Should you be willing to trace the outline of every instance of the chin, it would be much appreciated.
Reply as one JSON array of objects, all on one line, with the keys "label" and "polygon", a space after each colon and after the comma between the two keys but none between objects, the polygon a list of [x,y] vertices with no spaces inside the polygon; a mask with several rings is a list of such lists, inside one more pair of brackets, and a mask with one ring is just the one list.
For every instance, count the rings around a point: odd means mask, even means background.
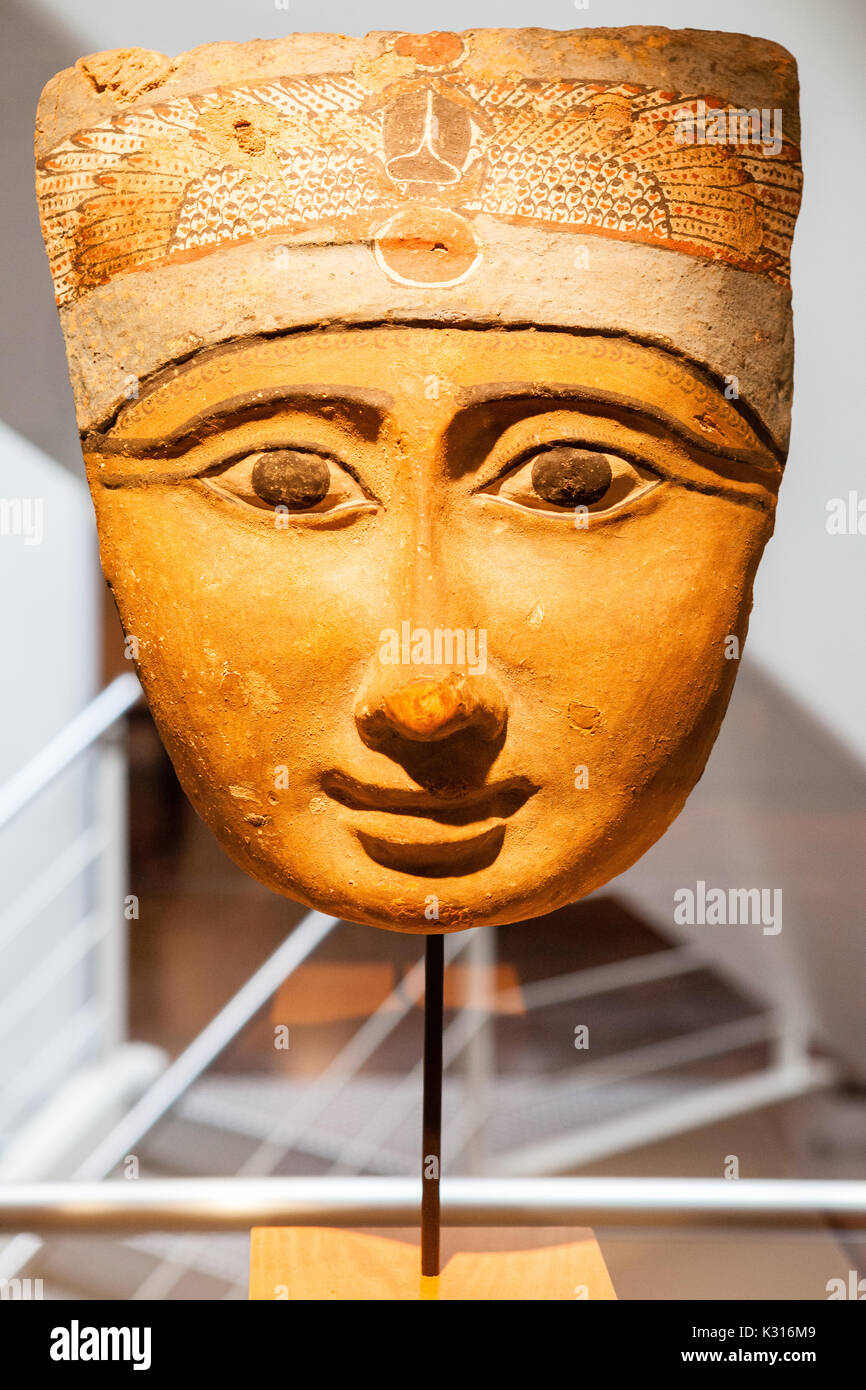
[{"label": "chin", "polygon": [[617,861],[600,864],[595,856],[588,853],[575,860],[575,846],[569,846],[567,858],[558,866],[534,856],[531,870],[504,851],[494,864],[469,876],[440,874],[427,877],[394,871],[378,864],[365,855],[340,856],[341,875],[299,872],[296,863],[251,853],[249,845],[218,835],[223,849],[247,873],[272,891],[308,908],[350,922],[401,933],[423,935],[448,934],[472,928],[512,924],[539,918],[589,894],[627,866]]}]

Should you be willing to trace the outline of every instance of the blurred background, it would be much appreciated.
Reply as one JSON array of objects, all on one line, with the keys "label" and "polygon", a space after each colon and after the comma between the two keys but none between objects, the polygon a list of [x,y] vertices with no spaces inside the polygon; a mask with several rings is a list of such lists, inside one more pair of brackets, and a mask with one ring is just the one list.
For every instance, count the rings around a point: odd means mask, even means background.
[{"label": "blurred background", "polygon": [[[63,348],[33,196],[32,127],[38,92],[52,74],[88,52],[135,45],[173,54],[201,43],[324,29],[352,33],[407,27],[405,4],[244,0],[153,0],[145,7],[99,0],[36,0],[2,6],[4,290],[0,423],[2,709],[0,713],[0,1182],[64,1177],[415,1172],[420,1121],[420,940],[348,924],[321,928],[236,870],[186,803],[136,688],[117,619],[100,575]],[[794,248],[796,387],[791,452],[774,536],[759,572],[749,644],[729,712],[705,774],[673,829],[633,869],[584,902],[529,924],[449,937],[446,989],[445,1173],[862,1178],[866,1173],[866,937],[863,932],[866,724],[862,606],[866,536],[827,532],[828,506],[863,492],[858,402],[863,378],[863,258],[862,108],[857,102],[866,14],[857,0],[758,0],[565,3],[439,3],[411,27],[449,29],[532,24],[557,28],[643,23],[746,31],[784,43],[800,61],[806,190]],[[866,1267],[860,1241],[820,1220],[798,1232],[596,1231],[621,1298],[825,1298],[827,1281]],[[0,1277],[28,1272],[54,1297],[245,1298],[246,1236],[150,1236],[127,1239],[68,1238],[0,1246]],[[783,928],[676,926],[673,892],[697,884],[782,889]],[[118,1154],[112,1129],[144,1096],[142,1133]],[[170,1062],[189,1059],[179,1094],[158,1090]]]}]

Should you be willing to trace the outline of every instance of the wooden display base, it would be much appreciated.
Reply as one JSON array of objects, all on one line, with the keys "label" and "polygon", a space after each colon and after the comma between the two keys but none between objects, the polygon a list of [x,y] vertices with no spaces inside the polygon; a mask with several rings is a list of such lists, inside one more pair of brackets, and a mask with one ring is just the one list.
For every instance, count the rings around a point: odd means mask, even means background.
[{"label": "wooden display base", "polygon": [[397,1230],[360,1231],[313,1227],[254,1228],[251,1233],[250,1298],[257,1301],[340,1300],[614,1300],[616,1296],[599,1245],[588,1228],[442,1228],[442,1271],[438,1279],[421,1279],[417,1231]]}]

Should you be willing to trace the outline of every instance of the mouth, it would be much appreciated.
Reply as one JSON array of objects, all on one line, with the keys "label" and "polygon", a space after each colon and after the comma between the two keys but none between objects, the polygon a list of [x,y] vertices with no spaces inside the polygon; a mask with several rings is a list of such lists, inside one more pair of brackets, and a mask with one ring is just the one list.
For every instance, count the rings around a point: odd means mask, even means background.
[{"label": "mouth", "polygon": [[488,866],[497,856],[504,840],[507,822],[539,789],[528,778],[518,777],[470,788],[452,788],[434,793],[420,789],[375,786],[362,783],[340,771],[324,775],[322,789],[342,810],[370,858],[385,867],[416,876],[437,877],[467,874]]},{"label": "mouth", "polygon": [[331,772],[322,777],[322,786],[327,795],[340,804],[351,809],[427,819],[451,826],[468,825],[493,818],[506,819],[518,811],[539,788],[526,777],[516,777],[471,788],[450,788],[435,792],[418,789],[375,786],[363,783],[341,772]]}]

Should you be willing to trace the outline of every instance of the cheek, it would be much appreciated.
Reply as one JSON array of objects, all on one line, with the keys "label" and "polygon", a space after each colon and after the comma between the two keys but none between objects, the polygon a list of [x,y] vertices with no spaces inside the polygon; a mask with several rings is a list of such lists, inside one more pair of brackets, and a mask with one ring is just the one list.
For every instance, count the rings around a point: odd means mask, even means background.
[{"label": "cheek", "polygon": [[708,705],[723,710],[739,663],[728,658],[730,634],[744,640],[755,570],[772,524],[766,514],[740,504],[667,485],[642,509],[624,521],[582,531],[569,527],[494,523],[485,544],[490,573],[498,575],[487,596],[490,653],[505,661],[515,689],[551,730],[561,725],[573,731],[579,744],[584,733],[623,736],[617,756],[632,742],[681,739],[700,721]]},{"label": "cheek", "polygon": [[191,490],[177,485],[106,493],[96,499],[103,568],[114,593],[127,635],[138,638],[141,675],[156,718],[182,741],[207,739],[216,759],[222,745],[234,760],[246,739],[252,752],[270,747],[279,753],[288,738],[297,748],[304,732],[318,729],[324,717],[324,701],[344,709],[357,680],[379,627],[374,578],[382,567],[364,560],[364,547],[356,543],[361,526],[326,533],[245,525],[226,515],[227,504],[204,499]]}]

